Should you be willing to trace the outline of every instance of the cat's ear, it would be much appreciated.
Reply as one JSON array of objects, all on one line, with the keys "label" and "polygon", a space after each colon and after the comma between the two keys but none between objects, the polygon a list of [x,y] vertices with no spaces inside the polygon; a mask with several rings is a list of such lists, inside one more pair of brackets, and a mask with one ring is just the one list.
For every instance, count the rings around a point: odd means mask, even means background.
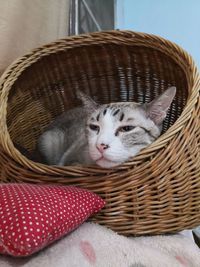
[{"label": "cat's ear", "polygon": [[176,87],[171,87],[167,89],[167,90],[152,101],[149,103],[145,104],[145,108],[147,116],[157,125],[160,125],[163,121],[165,118],[167,114],[167,110],[168,110],[175,96],[176,92]]},{"label": "cat's ear", "polygon": [[76,93],[77,98],[80,99],[84,107],[88,113],[94,112],[98,107],[99,105],[91,98],[87,95],[85,94],[81,91],[77,90]]}]

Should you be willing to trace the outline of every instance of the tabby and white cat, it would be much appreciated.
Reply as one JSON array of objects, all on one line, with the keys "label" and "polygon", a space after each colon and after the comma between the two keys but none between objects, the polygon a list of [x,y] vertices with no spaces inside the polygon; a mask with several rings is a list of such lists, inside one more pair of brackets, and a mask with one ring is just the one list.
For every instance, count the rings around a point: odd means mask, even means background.
[{"label": "tabby and white cat", "polygon": [[112,168],[126,161],[137,154],[142,149],[149,145],[158,138],[161,133],[163,120],[165,119],[167,111],[171,104],[176,92],[176,87],[170,87],[162,94],[151,102],[143,104],[132,102],[119,102],[100,105],[95,102],[89,97],[81,92],[77,93],[79,98],[82,100],[83,106],[68,111],[57,118],[54,122],[49,125],[45,131],[39,138],[37,148],[44,159],[44,163],[51,165],[58,165],[62,166],[66,165],[85,164],[96,164],[105,168]]}]

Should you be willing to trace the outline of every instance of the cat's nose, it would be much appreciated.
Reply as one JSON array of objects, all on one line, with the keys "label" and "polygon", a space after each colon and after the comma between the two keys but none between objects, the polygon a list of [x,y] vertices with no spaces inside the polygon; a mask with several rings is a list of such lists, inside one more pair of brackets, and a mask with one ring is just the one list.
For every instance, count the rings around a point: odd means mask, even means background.
[{"label": "cat's nose", "polygon": [[97,145],[97,149],[102,153],[105,152],[103,151],[109,148],[109,145],[101,143],[102,144]]}]

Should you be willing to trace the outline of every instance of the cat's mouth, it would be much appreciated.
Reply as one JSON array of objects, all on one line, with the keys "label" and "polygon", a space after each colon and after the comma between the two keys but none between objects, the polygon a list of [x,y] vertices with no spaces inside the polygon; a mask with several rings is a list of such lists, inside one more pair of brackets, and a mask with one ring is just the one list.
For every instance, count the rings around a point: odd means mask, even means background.
[{"label": "cat's mouth", "polygon": [[105,160],[110,162],[114,162],[106,158],[102,155],[101,157],[96,160],[96,162],[97,162],[101,160]]},{"label": "cat's mouth", "polygon": [[106,158],[102,155],[100,158],[95,161],[97,165],[101,166],[102,167],[108,168],[116,166],[120,164],[121,163],[116,161],[110,160]]},{"label": "cat's mouth", "polygon": [[97,161],[96,159],[96,164],[101,167],[104,168],[108,169],[111,168],[115,167],[121,164],[119,163],[121,162],[113,161],[108,159],[103,156],[101,156]]}]

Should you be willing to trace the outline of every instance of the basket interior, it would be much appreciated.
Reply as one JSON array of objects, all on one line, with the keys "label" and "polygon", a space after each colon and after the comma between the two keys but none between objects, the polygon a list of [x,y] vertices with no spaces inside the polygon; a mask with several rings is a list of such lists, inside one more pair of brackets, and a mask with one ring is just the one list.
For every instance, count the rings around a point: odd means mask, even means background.
[{"label": "basket interior", "polygon": [[88,94],[95,100],[100,103],[106,103],[120,101],[125,101],[148,102],[165,90],[168,86],[175,85],[177,88],[177,93],[164,124],[164,132],[173,124],[180,115],[187,101],[188,87],[188,83],[186,75],[183,69],[170,57],[159,50],[144,46],[128,45],[106,43],[106,44],[75,47],[44,56],[23,71],[13,85],[9,95],[7,120],[8,130],[14,144],[18,144],[30,151],[34,150],[37,139],[44,129],[56,116],[69,109],[80,104],[75,97],[75,89],[79,89]]}]

